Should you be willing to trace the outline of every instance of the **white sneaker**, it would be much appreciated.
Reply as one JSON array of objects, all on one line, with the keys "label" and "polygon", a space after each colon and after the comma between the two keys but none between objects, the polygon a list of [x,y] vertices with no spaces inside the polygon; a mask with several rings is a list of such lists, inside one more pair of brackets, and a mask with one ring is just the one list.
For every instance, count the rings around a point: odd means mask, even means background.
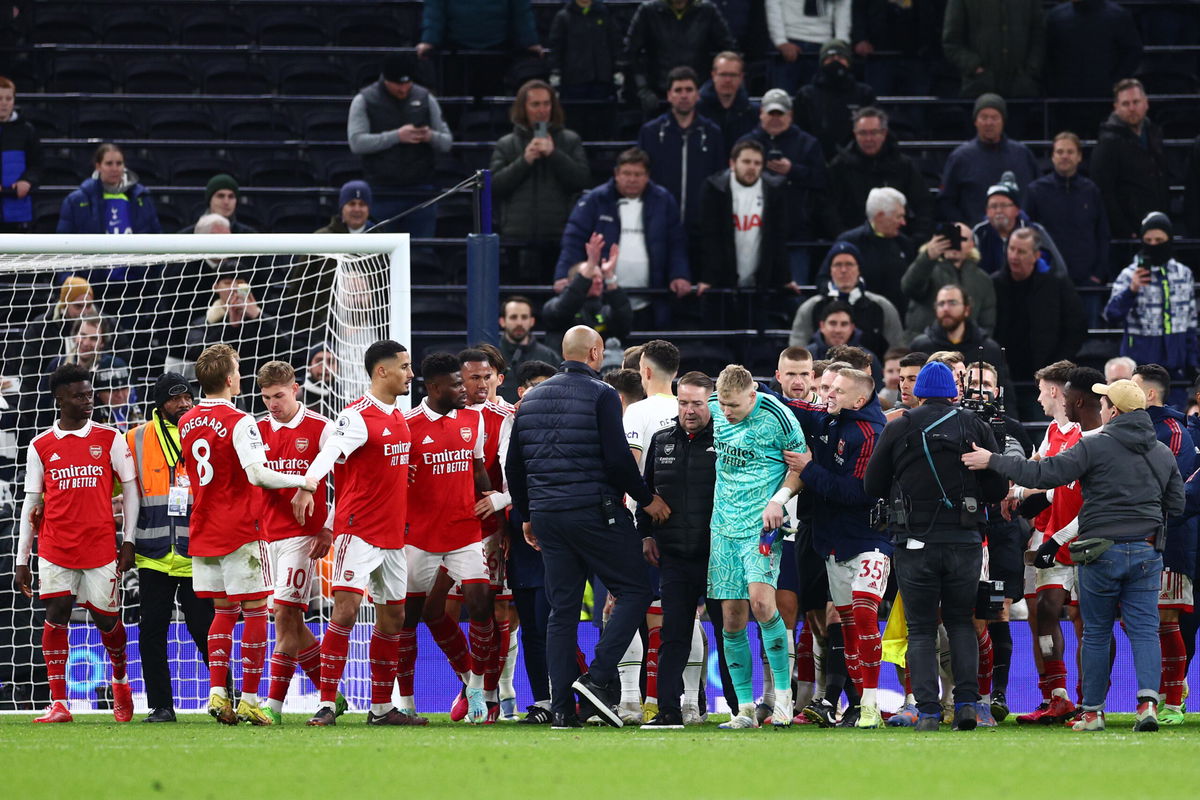
[{"label": "white sneaker", "polygon": [[785,691],[777,690],[775,694],[775,700],[772,713],[772,724],[778,728],[787,727],[791,725],[794,715],[794,708],[792,700],[792,691],[789,689]]},{"label": "white sneaker", "polygon": [[707,712],[701,712],[697,705],[691,704],[686,704],[681,708],[683,722],[685,726],[704,725],[707,721]]},{"label": "white sneaker", "polygon": [[739,709],[739,713],[728,721],[719,725],[719,729],[741,729],[758,728],[759,725],[755,717],[755,708],[754,704],[744,704]]},{"label": "white sneaker", "polygon": [[617,708],[618,715],[624,724],[635,724],[640,725],[643,721],[643,710],[640,703],[634,702],[628,703],[621,703]]}]

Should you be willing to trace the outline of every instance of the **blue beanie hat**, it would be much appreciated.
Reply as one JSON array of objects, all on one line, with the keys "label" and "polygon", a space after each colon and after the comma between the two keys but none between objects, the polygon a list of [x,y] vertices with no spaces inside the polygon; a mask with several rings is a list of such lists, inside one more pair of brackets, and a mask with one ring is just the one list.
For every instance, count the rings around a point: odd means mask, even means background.
[{"label": "blue beanie hat", "polygon": [[338,209],[342,208],[345,204],[352,200],[357,199],[364,201],[369,207],[372,203],[372,192],[370,187],[364,180],[353,180],[345,183],[340,189],[339,196]]},{"label": "blue beanie hat", "polygon": [[913,391],[914,396],[920,398],[945,398],[950,399],[958,396],[958,389],[952,370],[946,365],[940,362],[929,362],[919,372]]}]

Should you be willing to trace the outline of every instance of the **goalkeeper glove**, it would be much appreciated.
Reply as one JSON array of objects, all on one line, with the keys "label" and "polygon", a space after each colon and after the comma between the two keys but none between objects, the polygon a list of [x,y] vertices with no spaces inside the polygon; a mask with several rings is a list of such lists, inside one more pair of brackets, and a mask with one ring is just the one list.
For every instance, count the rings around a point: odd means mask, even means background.
[{"label": "goalkeeper glove", "polygon": [[780,537],[782,532],[781,528],[763,529],[760,535],[759,542],[759,551],[761,555],[769,557],[772,553],[773,546]]},{"label": "goalkeeper glove", "polygon": [[1055,565],[1055,557],[1061,545],[1051,537],[1037,549],[1033,564],[1036,567],[1040,569],[1047,569]]}]

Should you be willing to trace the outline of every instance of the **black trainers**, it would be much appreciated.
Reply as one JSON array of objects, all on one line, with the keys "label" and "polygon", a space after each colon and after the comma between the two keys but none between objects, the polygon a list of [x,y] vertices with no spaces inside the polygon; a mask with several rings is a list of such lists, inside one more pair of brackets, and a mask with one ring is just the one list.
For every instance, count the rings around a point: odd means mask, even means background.
[{"label": "black trainers", "polygon": [[1010,713],[1004,692],[993,691],[992,695],[991,706],[992,715],[997,723],[1003,722]]},{"label": "black trainers", "polygon": [[583,726],[578,716],[573,714],[554,713],[551,725],[551,730],[565,730],[582,728]]},{"label": "black trainers", "polygon": [[518,721],[518,724],[526,724],[533,725],[550,724],[553,720],[553,716],[549,710],[541,706],[535,704],[528,707],[526,716]]},{"label": "black trainers", "polygon": [[372,726],[428,726],[428,719],[414,715],[410,715],[393,706],[390,710],[381,715],[376,715],[371,712],[367,714],[366,724]]},{"label": "black trainers", "polygon": [[802,709],[804,716],[821,727],[834,727],[837,723],[836,710],[832,704],[827,700],[823,698],[815,699]]},{"label": "black trainers", "polygon": [[316,727],[335,726],[337,717],[334,709],[322,706],[316,712],[307,722],[306,725]]},{"label": "black trainers", "polygon": [[681,712],[677,711],[665,710],[660,708],[659,712],[648,722],[640,726],[640,730],[684,730]]},{"label": "black trainers", "polygon": [[147,723],[172,722],[177,722],[174,709],[164,707],[152,709],[143,721]]},{"label": "black trainers", "polygon": [[843,713],[838,723],[838,727],[856,727],[858,721],[860,717],[860,708],[856,705],[847,708]]},{"label": "black trainers", "polygon": [[977,718],[975,704],[968,702],[955,703],[955,709],[952,728],[953,730],[966,731],[974,730],[977,725]]},{"label": "black trainers", "polygon": [[941,723],[941,713],[936,713],[932,714],[920,713],[916,724],[914,730],[918,732],[937,732]]},{"label": "black trainers", "polygon": [[584,720],[594,715],[598,717],[600,721],[613,727],[622,728],[623,723],[616,709],[618,697],[609,686],[596,683],[589,674],[583,675],[572,684],[572,688],[581,696],[580,715]]}]

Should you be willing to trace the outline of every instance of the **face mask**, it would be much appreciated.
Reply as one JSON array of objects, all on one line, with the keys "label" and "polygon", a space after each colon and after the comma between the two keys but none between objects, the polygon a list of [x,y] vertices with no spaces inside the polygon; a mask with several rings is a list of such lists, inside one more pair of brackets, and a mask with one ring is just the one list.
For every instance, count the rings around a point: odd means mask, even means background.
[{"label": "face mask", "polygon": [[827,77],[835,79],[843,79],[849,72],[848,68],[843,65],[838,61],[834,60],[822,66],[822,71]]},{"label": "face mask", "polygon": [[1165,266],[1172,256],[1173,250],[1171,241],[1167,241],[1153,245],[1143,245],[1140,252],[1147,264],[1157,267]]}]

